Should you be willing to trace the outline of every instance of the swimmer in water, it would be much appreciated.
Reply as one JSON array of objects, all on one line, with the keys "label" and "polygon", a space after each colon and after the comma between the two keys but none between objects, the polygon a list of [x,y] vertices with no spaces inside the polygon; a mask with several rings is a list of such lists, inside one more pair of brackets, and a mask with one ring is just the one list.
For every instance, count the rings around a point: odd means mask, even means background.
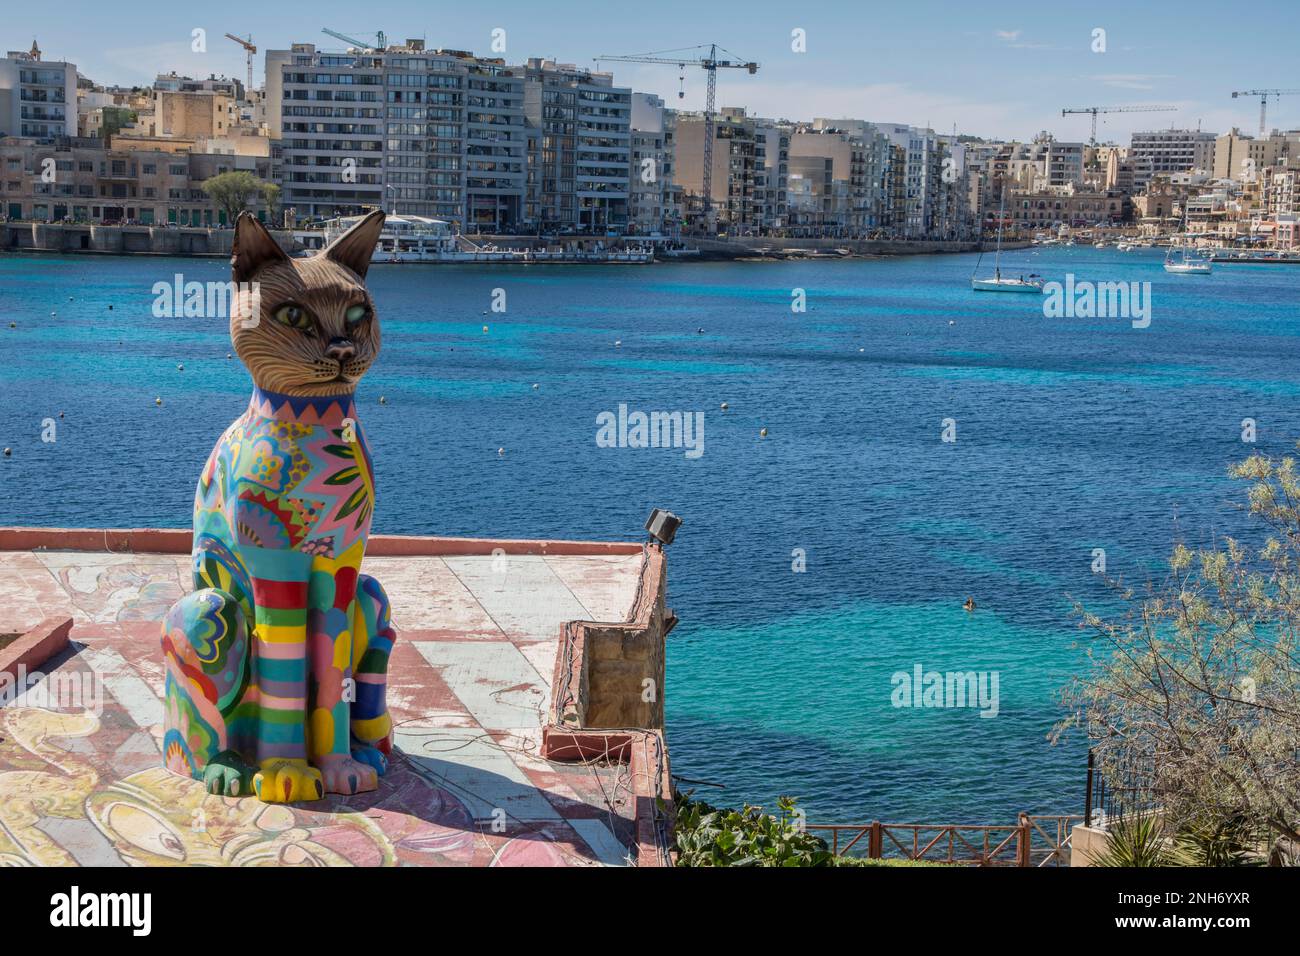
[{"label": "swimmer in water", "polygon": [[972,596],[968,596],[963,606],[967,612],[972,612],[976,606]]}]

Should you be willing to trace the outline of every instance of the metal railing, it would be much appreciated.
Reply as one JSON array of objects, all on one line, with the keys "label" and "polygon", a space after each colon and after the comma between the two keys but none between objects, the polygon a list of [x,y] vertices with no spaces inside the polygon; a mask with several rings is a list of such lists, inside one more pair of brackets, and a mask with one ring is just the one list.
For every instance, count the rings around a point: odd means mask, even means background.
[{"label": "metal railing", "polygon": [[1083,823],[1088,826],[1136,813],[1145,813],[1160,806],[1159,794],[1146,765],[1130,762],[1111,768],[1105,774],[1096,765],[1095,752],[1090,749],[1088,754],[1086,796]]}]

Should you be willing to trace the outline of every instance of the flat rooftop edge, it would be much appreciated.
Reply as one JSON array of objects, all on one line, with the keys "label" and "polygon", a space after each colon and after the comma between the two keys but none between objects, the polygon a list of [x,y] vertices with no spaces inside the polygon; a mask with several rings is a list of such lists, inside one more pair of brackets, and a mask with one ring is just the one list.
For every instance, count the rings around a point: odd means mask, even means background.
[{"label": "flat rooftop edge", "polygon": [[[510,539],[376,534],[369,537],[366,554],[375,557],[404,556],[489,555],[499,551],[509,554],[592,555],[636,554],[643,550],[641,542],[623,542],[535,539]],[[189,553],[192,547],[192,531],[188,529],[106,529],[34,527],[0,527],[0,551],[56,550],[140,553]]]}]

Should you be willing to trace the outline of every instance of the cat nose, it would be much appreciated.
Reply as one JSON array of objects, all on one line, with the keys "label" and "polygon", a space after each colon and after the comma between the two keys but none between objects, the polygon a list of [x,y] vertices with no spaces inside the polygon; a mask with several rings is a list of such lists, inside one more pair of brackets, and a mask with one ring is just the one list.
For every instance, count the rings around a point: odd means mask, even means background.
[{"label": "cat nose", "polygon": [[336,337],[329,342],[325,352],[327,356],[339,362],[344,362],[352,358],[356,353],[356,347],[351,340],[341,337]]}]

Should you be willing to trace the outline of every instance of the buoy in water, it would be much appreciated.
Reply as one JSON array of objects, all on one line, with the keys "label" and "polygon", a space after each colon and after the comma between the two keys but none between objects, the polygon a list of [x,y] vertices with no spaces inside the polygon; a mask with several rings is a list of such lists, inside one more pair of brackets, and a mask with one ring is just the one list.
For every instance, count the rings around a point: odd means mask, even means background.
[{"label": "buoy in water", "polygon": [[721,410],[727,410],[730,404],[724,401],[720,405]]},{"label": "buoy in water", "polygon": [[155,400],[155,405],[160,407],[163,403],[163,399],[162,401],[161,397],[156,397]]},{"label": "buoy in water", "polygon": [[760,437],[766,438],[768,434],[768,429],[765,427],[760,430]]},{"label": "buoy in water", "polygon": [[178,363],[177,366],[177,370],[180,371],[184,371],[184,367],[183,363]]}]

